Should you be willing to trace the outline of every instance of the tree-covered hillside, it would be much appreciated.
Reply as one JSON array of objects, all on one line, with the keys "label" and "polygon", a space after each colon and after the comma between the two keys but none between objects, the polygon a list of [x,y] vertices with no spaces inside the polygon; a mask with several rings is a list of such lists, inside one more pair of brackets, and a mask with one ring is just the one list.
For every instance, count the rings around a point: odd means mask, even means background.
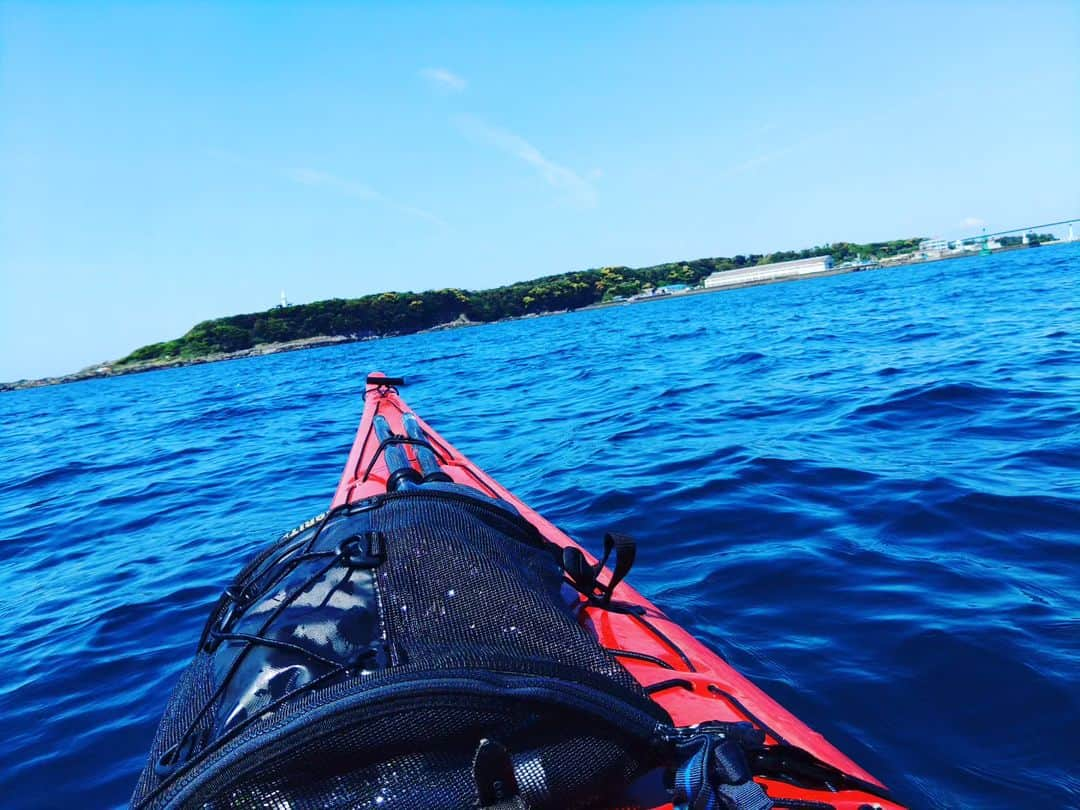
[{"label": "tree-covered hillside", "polygon": [[916,249],[919,238],[867,244],[839,243],[804,250],[677,262],[642,268],[610,267],[565,273],[481,291],[445,289],[422,292],[387,292],[354,299],[334,299],[200,322],[181,338],[141,347],[123,359],[118,364],[195,357],[242,350],[256,345],[324,336],[370,337],[411,333],[464,318],[476,322],[489,322],[523,315],[580,308],[616,297],[634,295],[646,288],[672,284],[698,285],[710,273],[767,263],[829,254],[839,263],[861,256],[882,258]]},{"label": "tree-covered hillside", "polygon": [[[1026,235],[1029,244],[1036,245],[1056,241],[1056,237],[1050,233],[1029,233]],[[1002,247],[1014,247],[1023,244],[1024,236],[1003,236],[996,240]]]}]

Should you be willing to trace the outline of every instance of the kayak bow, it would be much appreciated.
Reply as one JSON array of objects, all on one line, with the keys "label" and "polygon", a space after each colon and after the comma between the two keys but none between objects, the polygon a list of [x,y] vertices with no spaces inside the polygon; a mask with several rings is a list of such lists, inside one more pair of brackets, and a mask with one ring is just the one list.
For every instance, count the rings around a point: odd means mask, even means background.
[{"label": "kayak bow", "polygon": [[[755,779],[778,807],[894,810],[900,807],[875,778],[763,692],[624,581],[617,581],[605,595],[623,607],[616,611],[582,595],[578,619],[680,727],[712,721],[748,722],[766,735],[766,752],[755,763]],[[400,488],[409,488],[426,479],[466,486],[512,505],[544,538],[595,566],[596,558],[492,478],[407,407],[397,390],[404,381],[375,373],[368,377],[362,419],[345,469],[331,505],[334,509]]]}]

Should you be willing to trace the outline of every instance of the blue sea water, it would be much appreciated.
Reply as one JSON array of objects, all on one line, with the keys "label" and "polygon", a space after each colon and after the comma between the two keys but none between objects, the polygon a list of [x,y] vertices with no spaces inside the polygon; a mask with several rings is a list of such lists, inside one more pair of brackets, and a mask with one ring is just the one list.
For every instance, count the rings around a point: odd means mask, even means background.
[{"label": "blue sea water", "polygon": [[190,656],[210,604],[244,560],[282,531],[327,507],[360,417],[363,376],[371,369],[408,375],[407,399],[441,432],[531,505],[590,545],[615,526],[639,538],[634,585],[916,807],[1080,807],[1080,246],[1071,244],[222,363],[0,395],[0,805],[7,807],[110,807],[126,802],[173,683]]}]

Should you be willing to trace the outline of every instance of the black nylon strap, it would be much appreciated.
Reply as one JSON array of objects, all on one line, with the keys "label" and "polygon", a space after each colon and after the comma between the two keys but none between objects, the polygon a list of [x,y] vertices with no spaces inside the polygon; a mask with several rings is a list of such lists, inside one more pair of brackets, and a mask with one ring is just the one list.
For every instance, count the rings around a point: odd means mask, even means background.
[{"label": "black nylon strap", "polygon": [[528,806],[519,794],[518,785],[510,755],[506,748],[497,741],[485,738],[481,740],[474,754],[472,770],[477,790],[478,806],[481,810],[528,810]]},{"label": "black nylon strap", "polygon": [[603,592],[600,600],[600,605],[607,605],[610,601],[615,588],[626,576],[630,572],[636,557],[636,543],[630,536],[619,533],[609,532],[604,536],[604,555],[602,560],[594,569],[597,576],[606,564],[613,550],[615,554],[615,560],[610,580],[604,585],[599,586]]},{"label": "black nylon strap", "polygon": [[582,551],[575,547],[569,546],[562,549],[561,560],[562,567],[573,583],[575,588],[591,599],[596,589],[596,571],[594,567],[589,565]]},{"label": "black nylon strap", "polygon": [[[630,536],[609,531],[604,537],[604,553],[599,562],[590,566],[581,550],[572,546],[564,548],[561,555],[561,565],[575,588],[589,599],[590,604],[609,608],[615,587],[623,580],[630,571],[636,557],[636,543]],[[607,564],[614,551],[614,560],[611,577],[607,583],[600,583],[598,578]]]},{"label": "black nylon strap", "polygon": [[759,736],[747,723],[715,724],[681,743],[679,759],[673,777],[673,807],[677,810],[771,810],[773,804],[761,785],[753,781],[752,773],[747,761],[746,748],[759,744]]}]

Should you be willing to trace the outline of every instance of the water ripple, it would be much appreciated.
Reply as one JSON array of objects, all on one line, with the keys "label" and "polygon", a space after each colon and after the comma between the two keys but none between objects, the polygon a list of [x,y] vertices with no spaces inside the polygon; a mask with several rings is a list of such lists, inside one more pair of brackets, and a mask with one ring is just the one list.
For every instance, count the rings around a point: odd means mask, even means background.
[{"label": "water ripple", "polygon": [[1047,248],[536,319],[21,392],[0,397],[0,630],[8,675],[0,684],[0,786],[6,807],[116,806],[125,803],[173,684],[222,585],[261,544],[327,506],[360,416],[362,377],[371,369],[412,375],[408,398],[431,422],[522,497],[595,550],[606,530],[619,527],[640,539],[634,585],[917,807],[1075,806],[1080,803],[1077,673],[1080,669],[1080,324],[1080,248]]}]

